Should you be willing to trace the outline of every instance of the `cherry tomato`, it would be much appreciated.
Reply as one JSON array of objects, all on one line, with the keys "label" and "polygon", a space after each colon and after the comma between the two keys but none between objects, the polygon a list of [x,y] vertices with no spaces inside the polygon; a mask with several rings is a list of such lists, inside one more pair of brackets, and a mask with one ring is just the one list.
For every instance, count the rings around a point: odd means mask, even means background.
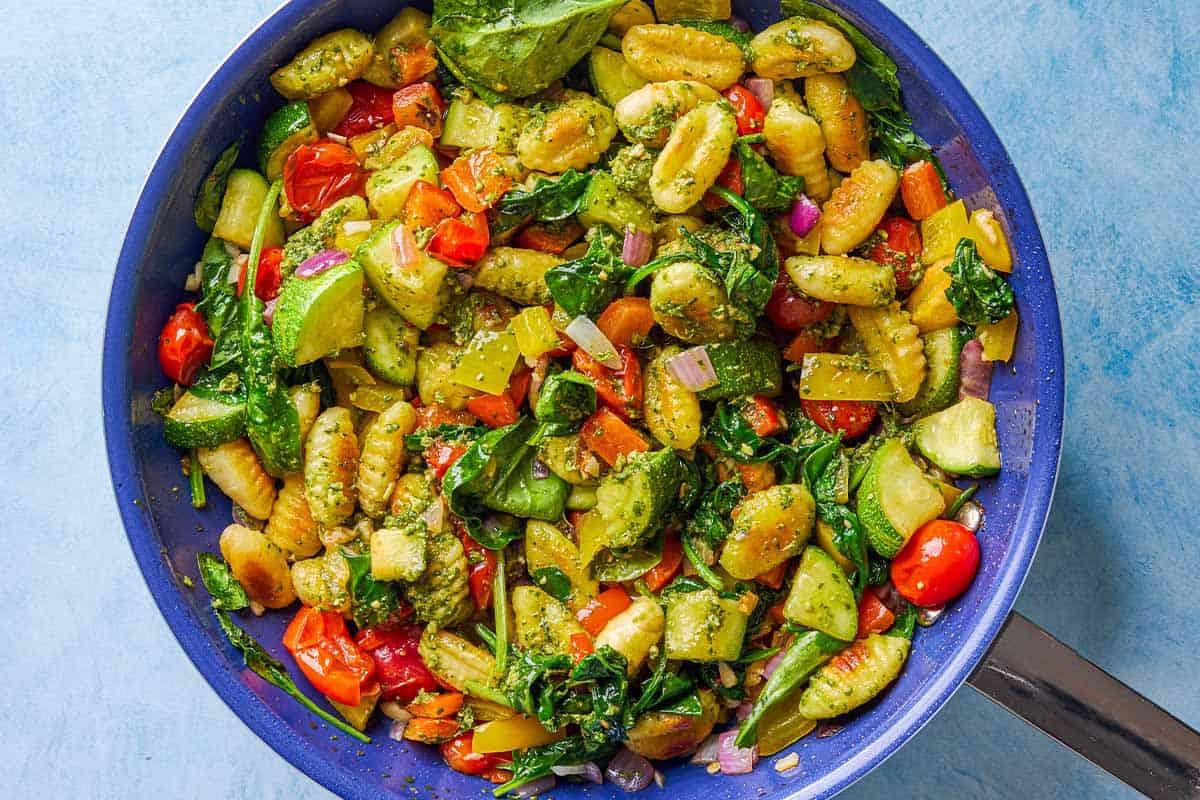
[{"label": "cherry tomato", "polygon": [[801,404],[804,411],[818,426],[830,433],[840,430],[848,440],[860,436],[867,432],[878,414],[877,404],[869,401],[838,401],[801,399]]},{"label": "cherry tomato", "polygon": [[471,266],[482,257],[490,242],[490,234],[486,214],[465,211],[460,217],[445,219],[438,223],[427,248],[429,253],[452,266],[463,268]]},{"label": "cherry tomato", "polygon": [[393,106],[393,92],[361,80],[352,82],[345,87],[352,97],[352,103],[346,115],[330,132],[348,138],[359,135],[392,123],[394,117]]},{"label": "cherry tomato", "polygon": [[[277,298],[282,280],[281,271],[281,263],[283,255],[283,249],[279,247],[270,247],[262,249],[256,274],[255,293],[259,299],[265,302]],[[247,270],[243,269],[239,275],[237,293],[240,297],[244,290]]]},{"label": "cherry tomato", "polygon": [[745,135],[762,132],[766,114],[759,100],[750,90],[740,85],[735,85],[723,92],[724,96],[734,108],[738,134]]},{"label": "cherry tomato", "polygon": [[328,140],[321,140],[314,143],[300,146],[288,158],[284,167],[284,188],[289,206],[308,218],[314,217],[327,207],[339,199],[360,192],[363,182],[363,175],[354,152],[347,146]]},{"label": "cherry tomato", "polygon": [[343,618],[336,612],[323,612],[303,605],[286,630],[283,639],[283,645],[291,652],[302,672],[317,690],[331,699],[346,705],[357,706],[363,695],[372,689],[377,666],[373,658],[350,636]]},{"label": "cherry tomato", "polygon": [[158,355],[160,364],[167,377],[176,383],[186,386],[191,384],[200,368],[207,362],[212,353],[214,344],[203,315],[196,311],[194,303],[184,303],[178,305],[163,327],[159,340]]},{"label": "cherry tomato", "polygon": [[428,131],[436,139],[442,134],[443,114],[446,108],[446,104],[435,86],[427,81],[409,85],[395,92],[392,99],[394,122],[400,128],[414,126]]},{"label": "cherry tomato", "polygon": [[834,309],[834,304],[805,296],[796,290],[786,272],[781,269],[772,294],[765,308],[765,312],[772,323],[778,329],[791,332],[798,331],[805,327],[823,321]]},{"label": "cherry tomato", "polygon": [[879,599],[872,590],[863,591],[858,608],[858,622],[856,638],[864,638],[872,634],[884,632],[891,628],[894,621],[894,615]]},{"label": "cherry tomato", "polygon": [[462,444],[453,444],[444,442],[439,439],[424,450],[423,456],[427,464],[433,468],[436,480],[440,481],[448,469],[467,451],[468,447]]},{"label": "cherry tomato", "polygon": [[461,773],[469,775],[478,775],[493,769],[501,765],[510,763],[511,759],[507,754],[484,754],[474,751],[473,746],[474,731],[467,731],[439,745],[441,753],[448,766]]},{"label": "cherry tomato", "polygon": [[913,276],[919,263],[923,245],[917,226],[909,219],[897,216],[892,216],[884,219],[875,231],[883,235],[884,240],[876,243],[868,253],[868,257],[878,263],[893,266],[897,288],[900,292],[910,290],[914,285]]},{"label": "cherry tomato", "polygon": [[414,625],[385,630],[371,628],[360,630],[355,642],[373,658],[376,668],[375,675],[381,687],[383,699],[408,703],[423,692],[436,692],[440,686],[419,656],[418,646],[422,631],[421,626]]},{"label": "cherry tomato", "polygon": [[980,559],[980,548],[976,538],[969,529],[951,520],[938,519],[926,523],[914,533],[891,564],[891,580],[898,592],[909,601],[921,607],[931,607],[943,604],[961,595],[970,585],[977,571]]},{"label": "cherry tomato", "polygon": [[762,395],[755,395],[739,405],[742,414],[760,437],[772,436],[784,430],[786,425],[781,418],[777,407],[773,401]]},{"label": "cherry tomato", "polygon": [[493,583],[497,568],[497,560],[495,552],[484,547],[472,538],[456,516],[452,516],[452,520],[461,539],[468,564],[468,582],[471,595],[477,608],[483,609],[490,605]]},{"label": "cherry tomato", "polygon": [[[472,425],[476,422],[476,417],[465,410],[453,409],[437,403],[420,406],[417,411],[417,423],[416,430],[431,429],[445,424]],[[414,406],[419,398],[414,398]]]},{"label": "cherry tomato", "polygon": [[[741,160],[735,155],[730,157],[716,180],[717,185],[724,187],[736,194],[741,195],[744,190],[743,174]],[[712,192],[707,192],[702,199],[702,205],[706,210],[713,211],[726,205],[726,201]]]},{"label": "cherry tomato", "polygon": [[576,613],[576,617],[585,630],[594,637],[598,635],[611,620],[631,605],[631,600],[627,592],[618,585],[606,590],[590,601]]},{"label": "cherry tomato", "polygon": [[580,347],[572,352],[572,362],[575,369],[594,380],[599,401],[627,421],[640,415],[643,404],[644,390],[640,363],[633,349],[622,345],[614,345],[623,363],[619,370],[612,370],[602,365]]},{"label": "cherry tomato", "polygon": [[427,228],[435,228],[443,219],[458,216],[462,210],[449,192],[423,180],[419,180],[412,186],[404,206],[403,215],[405,222],[414,229]]}]

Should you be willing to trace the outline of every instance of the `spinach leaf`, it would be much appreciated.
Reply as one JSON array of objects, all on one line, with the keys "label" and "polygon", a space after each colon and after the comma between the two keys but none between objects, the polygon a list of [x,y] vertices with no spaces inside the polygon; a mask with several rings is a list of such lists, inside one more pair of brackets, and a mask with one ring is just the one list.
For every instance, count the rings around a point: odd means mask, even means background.
[{"label": "spinach leaf", "polygon": [[728,535],[731,529],[730,514],[747,492],[741,478],[732,478],[727,481],[716,482],[712,487],[701,499],[695,511],[686,524],[686,535],[702,539],[713,547],[718,546]]},{"label": "spinach leaf", "polygon": [[621,243],[612,231],[601,227],[593,234],[588,250],[581,258],[552,267],[544,275],[544,280],[554,301],[573,317],[581,314],[593,317],[600,313],[617,295],[631,270],[621,259]]},{"label": "spinach leaf", "polygon": [[703,707],[697,692],[693,691],[672,702],[654,709],[652,709],[659,712],[687,716],[698,717],[703,715]]},{"label": "spinach leaf", "polygon": [[265,680],[291,696],[314,714],[339,730],[355,739],[369,744],[371,738],[320,708],[297,688],[283,664],[273,657],[250,635],[233,623],[224,609],[218,608],[214,612],[222,630],[232,645],[241,652],[246,666]]},{"label": "spinach leaf", "polygon": [[707,588],[707,584],[696,577],[692,576],[678,576],[660,592],[660,597],[664,597],[676,593],[688,593],[702,590]]},{"label": "spinach leaf", "polygon": [[352,616],[355,623],[359,628],[386,628],[397,622],[401,606],[400,596],[395,585],[390,582],[375,580],[371,574],[371,556],[367,554],[357,554],[343,549],[342,554],[349,567],[350,578],[349,585],[352,602]]},{"label": "spinach leaf", "polygon": [[855,512],[845,505],[830,503],[820,503],[817,507],[817,513],[833,530],[833,542],[839,551],[855,565],[854,585],[856,596],[860,596],[866,586],[876,583],[872,569],[875,564],[881,564],[886,567],[887,561],[874,561],[870,559],[865,532]]},{"label": "spinach leaf", "polygon": [[724,592],[724,581],[705,562],[698,554],[693,543],[693,536],[686,535],[681,538],[681,545],[686,557],[696,571],[697,576],[708,586],[719,593]]},{"label": "spinach leaf", "polygon": [[513,775],[511,780],[493,789],[494,797],[501,797],[526,783],[551,774],[552,767],[580,764],[590,761],[602,761],[612,756],[616,752],[617,744],[609,741],[598,747],[580,735],[576,734],[554,743],[516,751],[510,769]]},{"label": "spinach leaf", "polygon": [[591,175],[570,168],[555,180],[538,178],[533,188],[527,189],[519,186],[506,193],[496,207],[500,217],[524,220],[530,218],[543,222],[551,222],[569,219],[578,212],[583,197],[591,180]]},{"label": "spinach leaf", "polygon": [[220,371],[239,360],[241,351],[241,330],[236,289],[236,283],[230,283],[228,279],[235,262],[227,250],[223,241],[214,237],[208,240],[202,254],[201,300],[196,303],[196,310],[203,313],[214,343],[213,353],[210,359],[210,370]]},{"label": "spinach leaf", "polygon": [[617,550],[606,549],[597,555],[592,564],[592,574],[597,580],[614,583],[637,580],[662,560],[663,538],[661,534],[644,546]]},{"label": "spinach leaf", "polygon": [[406,450],[411,453],[419,453],[438,441],[449,443],[469,443],[475,441],[489,431],[485,425],[468,425],[444,423],[433,428],[421,429],[404,437]]},{"label": "spinach leaf", "polygon": [[751,45],[753,34],[748,31],[740,31],[728,22],[702,19],[685,19],[673,21],[674,24],[699,30],[725,38],[737,45],[742,51],[743,55],[748,62],[753,61],[754,55]]},{"label": "spinach leaf", "polygon": [[793,480],[802,458],[801,451],[774,438],[759,436],[749,421],[725,401],[718,401],[705,433],[706,439],[721,451],[738,462],[745,463],[771,462],[780,466],[788,477],[788,482]]},{"label": "spinach leaf", "polygon": [[549,375],[544,381],[533,413],[539,422],[569,424],[581,423],[596,411],[597,392],[594,383],[587,377],[575,371],[565,371]]},{"label": "spinach leaf", "polygon": [[193,507],[197,509],[203,509],[206,505],[205,487],[203,478],[204,474],[198,456],[198,449],[194,447],[190,450],[188,465],[189,488]]},{"label": "spinach leaf", "polygon": [[916,607],[909,603],[905,603],[904,609],[897,615],[892,627],[885,635],[894,636],[910,639],[912,639],[915,628],[917,616],[917,611]]},{"label": "spinach leaf", "polygon": [[571,596],[571,584],[569,578],[559,567],[549,566],[534,571],[531,576],[534,584],[548,594],[558,600],[565,601]]},{"label": "spinach leaf", "polygon": [[767,220],[742,197],[719,185],[714,185],[710,190],[726,201],[730,207],[725,215],[728,225],[749,245],[756,254],[753,258],[745,257],[735,258],[725,277],[724,284],[730,302],[753,318],[758,317],[762,312],[773,291],[779,269],[778,254]]},{"label": "spinach leaf", "polygon": [[739,139],[735,144],[734,151],[742,165],[744,189],[742,196],[757,210],[764,213],[774,213],[789,209],[795,199],[805,189],[805,182],[802,177],[783,175],[779,173],[748,143]]},{"label": "spinach leaf", "polygon": [[[302,465],[299,415],[279,375],[280,366],[275,350],[270,329],[263,319],[264,306],[254,291],[245,291],[239,301],[243,374],[247,394],[246,411],[247,434],[268,472],[276,476],[299,471]],[[254,287],[267,219],[276,212],[276,204],[281,188],[281,182],[277,180],[271,186],[265,198],[256,224],[246,269],[246,285]]]},{"label": "spinach leaf", "polygon": [[562,518],[571,488],[567,482],[552,472],[538,478],[534,473],[537,451],[526,443],[517,465],[503,481],[497,482],[483,499],[483,504],[493,510],[524,518],[530,518],[553,522]]},{"label": "spinach leaf", "polygon": [[198,189],[194,205],[193,214],[196,225],[206,232],[212,232],[217,220],[226,189],[229,175],[233,168],[240,151],[240,142],[234,142],[223,151]]},{"label": "spinach leaf", "polygon": [[431,34],[443,62],[453,74],[491,105],[505,98],[525,97],[540,91],[567,74],[571,67],[590,51],[604,33],[609,19],[625,0],[434,0]]},{"label": "spinach leaf", "polygon": [[999,322],[1012,313],[1015,299],[1011,286],[999,275],[988,267],[979,256],[974,241],[964,238],[958,242],[953,260],[945,269],[952,279],[951,285],[945,290],[945,295],[955,308],[961,321],[970,325],[980,325]]},{"label": "spinach leaf", "polygon": [[248,597],[244,589],[234,577],[229,567],[222,559],[211,553],[201,551],[197,556],[197,560],[201,579],[206,589],[212,598],[212,606],[217,609],[234,611],[246,608],[249,604]]},{"label": "spinach leaf", "polygon": [[[692,691],[695,682],[689,677],[669,670],[669,661],[665,658],[660,658],[651,676],[643,683],[638,700],[632,705],[631,712],[635,719],[644,712],[654,710],[664,710],[663,706]],[[698,588],[704,588],[701,584]]]}]

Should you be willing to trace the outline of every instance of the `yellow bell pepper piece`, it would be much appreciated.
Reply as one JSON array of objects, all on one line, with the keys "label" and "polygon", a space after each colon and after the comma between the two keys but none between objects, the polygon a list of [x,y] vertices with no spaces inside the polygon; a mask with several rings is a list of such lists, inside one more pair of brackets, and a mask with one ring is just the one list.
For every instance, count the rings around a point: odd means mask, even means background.
[{"label": "yellow bell pepper piece", "polygon": [[451,378],[454,382],[489,394],[498,395],[503,393],[507,387],[510,376],[520,354],[516,337],[510,329],[499,331],[481,330],[476,333],[463,352],[457,365],[451,374]]},{"label": "yellow bell pepper piece", "polygon": [[849,356],[831,353],[809,353],[804,355],[798,386],[799,396],[803,399],[832,400],[891,401],[896,397],[886,373],[870,364],[863,356]]},{"label": "yellow bell pepper piece", "polygon": [[581,566],[579,550],[573,542],[551,523],[536,520],[528,520],[524,541],[527,568],[530,574],[547,567],[557,567],[567,576],[571,584],[571,594],[567,599],[568,605],[577,612],[598,594],[599,588],[598,582]]},{"label": "yellow bell pepper piece", "polygon": [[565,731],[553,732],[547,731],[536,718],[524,716],[515,716],[510,718],[491,721],[476,727],[473,734],[472,750],[478,753],[492,753],[526,749],[560,741],[565,738]]},{"label": "yellow bell pepper piece", "polygon": [[982,359],[986,361],[998,361],[1005,362],[1011,359],[1014,350],[1019,322],[1016,310],[999,322],[977,326],[976,333],[983,347]]},{"label": "yellow bell pepper piece", "polygon": [[986,209],[977,209],[970,216],[968,235],[976,244],[978,253],[989,267],[999,272],[1012,273],[1012,258],[1007,237],[1002,227],[991,211]]},{"label": "yellow bell pepper piece", "polygon": [[929,267],[906,301],[906,308],[910,312],[911,322],[923,333],[953,325],[959,322],[956,309],[945,296],[946,289],[950,287],[952,280],[945,268],[952,262],[948,257]]},{"label": "yellow bell pepper piece", "polygon": [[927,264],[953,256],[956,246],[961,239],[969,236],[969,227],[966,209],[963,200],[958,200],[941,209],[921,222],[921,232],[923,244],[922,261]]},{"label": "yellow bell pepper piece", "polygon": [[532,306],[524,309],[511,320],[510,325],[516,339],[518,347],[522,355],[529,358],[536,358],[547,352],[556,349],[559,345],[559,338],[553,326],[550,315],[543,306]]}]

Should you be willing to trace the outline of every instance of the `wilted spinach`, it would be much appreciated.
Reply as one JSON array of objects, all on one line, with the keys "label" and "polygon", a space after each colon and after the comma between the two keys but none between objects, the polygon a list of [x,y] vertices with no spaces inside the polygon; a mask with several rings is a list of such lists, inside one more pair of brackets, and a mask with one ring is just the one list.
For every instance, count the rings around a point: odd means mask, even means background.
[{"label": "wilted spinach", "polygon": [[209,239],[202,253],[201,299],[196,303],[196,310],[203,313],[215,346],[210,361],[210,370],[220,371],[237,362],[241,352],[241,332],[238,311],[237,284],[229,282],[229,275],[234,266],[234,260],[227,250],[223,241],[214,237]]},{"label": "wilted spinach", "polygon": [[735,143],[734,151],[741,162],[744,188],[742,195],[754,208],[763,213],[774,213],[789,209],[795,199],[805,189],[805,182],[802,177],[779,174],[747,141],[740,139]]},{"label": "wilted spinach", "polygon": [[198,189],[193,210],[194,219],[197,226],[206,232],[212,231],[217,220],[226,189],[229,175],[233,168],[240,151],[240,143],[234,142],[223,151]]},{"label": "wilted spinach", "polygon": [[581,424],[596,411],[597,395],[595,384],[587,377],[575,371],[565,371],[551,374],[544,380],[533,414],[540,424],[530,443],[535,444],[548,436],[560,436],[575,433]]},{"label": "wilted spinach", "polygon": [[953,260],[945,269],[952,279],[951,285],[945,290],[945,296],[952,304],[963,322],[972,325],[980,325],[999,322],[1011,314],[1015,303],[1014,293],[1010,285],[999,275],[988,267],[979,256],[974,241],[964,237],[957,244]]},{"label": "wilted spinach", "polygon": [[235,611],[245,608],[249,605],[249,599],[244,589],[232,574],[228,565],[221,559],[212,553],[200,552],[197,557],[200,576],[205,587],[212,598],[213,608]]},{"label": "wilted spinach", "polygon": [[556,743],[515,751],[510,769],[513,775],[511,780],[495,788],[492,793],[496,797],[501,797],[527,783],[552,773],[552,767],[579,764],[591,761],[602,761],[612,756],[617,751],[617,743],[607,742],[597,746],[577,733]]},{"label": "wilted spinach", "polygon": [[581,201],[591,180],[591,175],[569,169],[555,180],[538,178],[533,188],[527,189],[519,186],[506,193],[497,204],[497,212],[503,220],[522,220],[531,219],[543,222],[554,222],[568,219],[579,211]]},{"label": "wilted spinach", "polygon": [[772,294],[779,270],[778,254],[767,220],[742,197],[719,185],[714,185],[710,190],[726,201],[730,207],[724,214],[726,222],[745,243],[749,244],[756,255],[735,258],[724,276],[724,284],[730,302],[754,319],[761,314]]},{"label": "wilted spinach", "polygon": [[533,584],[557,600],[564,601],[570,597],[571,591],[571,583],[566,574],[559,568],[555,566],[549,566],[534,571],[531,575]]},{"label": "wilted spinach", "polygon": [[390,582],[374,580],[371,573],[371,556],[367,554],[357,554],[343,549],[342,554],[349,567],[350,578],[349,585],[352,602],[352,616],[355,623],[359,628],[385,628],[394,624],[401,609],[401,601],[396,586]]}]

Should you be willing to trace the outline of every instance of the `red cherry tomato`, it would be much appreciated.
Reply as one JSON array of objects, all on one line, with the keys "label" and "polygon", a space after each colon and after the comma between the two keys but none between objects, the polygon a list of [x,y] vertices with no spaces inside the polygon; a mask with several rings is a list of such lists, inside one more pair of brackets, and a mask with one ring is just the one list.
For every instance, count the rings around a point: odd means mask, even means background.
[{"label": "red cherry tomato", "polygon": [[884,240],[876,243],[868,253],[870,259],[893,267],[898,291],[907,291],[913,287],[913,275],[918,264],[923,247],[921,237],[917,227],[912,221],[904,217],[892,216],[884,219],[877,228],[877,232],[883,234]]},{"label": "red cherry tomato", "polygon": [[599,401],[627,421],[640,415],[644,398],[644,391],[641,367],[634,349],[622,345],[615,345],[623,366],[618,370],[612,370],[602,365],[581,348],[574,350],[572,354],[572,362],[575,369],[594,380]]},{"label": "red cherry tomato", "polygon": [[[743,171],[740,158],[735,155],[730,157],[716,180],[717,184],[739,195],[743,194],[744,188]],[[712,192],[707,192],[702,199],[702,205],[706,210],[713,211],[726,205],[726,201]]]},{"label": "red cherry tomato", "polygon": [[428,131],[436,139],[441,135],[446,104],[435,86],[427,81],[408,85],[393,94],[393,111],[395,124],[400,128],[414,126]]},{"label": "red cherry tomato", "polygon": [[877,404],[869,401],[838,401],[801,399],[801,404],[805,414],[820,427],[828,432],[842,431],[847,439],[858,437],[867,432],[878,414]]},{"label": "red cherry tomato", "polygon": [[474,731],[467,731],[439,745],[441,753],[448,766],[461,773],[469,775],[478,775],[500,766],[511,762],[511,757],[506,753],[485,754],[474,751],[473,746]]},{"label": "red cherry tomato", "polygon": [[878,598],[872,590],[863,591],[858,608],[858,624],[856,638],[864,638],[872,634],[884,632],[891,628],[894,621],[894,615]]},{"label": "red cherry tomato", "polygon": [[[281,271],[281,263],[283,255],[283,249],[279,247],[270,247],[262,249],[256,274],[255,293],[259,299],[265,302],[277,298],[282,280]],[[247,270],[243,269],[239,275],[237,293],[240,297],[244,290]]]},{"label": "red cherry tomato", "polygon": [[805,296],[796,290],[786,272],[781,269],[772,294],[765,308],[766,314],[774,326],[781,330],[793,332],[822,321],[834,310],[834,304]]},{"label": "red cherry tomato", "polygon": [[977,571],[980,559],[980,548],[976,538],[969,529],[954,521],[939,519],[928,522],[915,532],[891,564],[891,580],[898,592],[909,601],[921,607],[931,607],[943,604],[961,595],[970,585]]},{"label": "red cherry tomato", "polygon": [[314,143],[300,146],[289,156],[284,167],[284,188],[288,204],[302,215],[311,218],[339,199],[360,192],[363,181],[363,175],[354,152],[347,146],[328,140],[321,140]]},{"label": "red cherry tomato", "polygon": [[393,91],[378,87],[365,81],[353,81],[345,87],[351,96],[352,103],[346,115],[330,132],[347,138],[359,135],[392,123],[394,117],[393,106]]},{"label": "red cherry tomato", "polygon": [[734,108],[738,134],[745,135],[762,132],[766,114],[761,104],[755,95],[742,85],[735,85],[723,92],[724,96]]},{"label": "red cherry tomato", "polygon": [[461,268],[471,266],[482,257],[490,242],[490,233],[485,213],[465,212],[460,217],[443,219],[435,228],[427,249],[429,253],[450,265]]},{"label": "red cherry tomato", "polygon": [[184,303],[179,305],[163,327],[159,340],[158,353],[160,364],[167,377],[176,383],[186,386],[191,384],[199,370],[211,356],[214,344],[203,315],[196,311],[194,303]]},{"label": "red cherry tomato", "polygon": [[458,516],[452,514],[451,523],[460,537],[468,563],[468,582],[471,595],[477,608],[483,609],[489,606],[491,602],[493,582],[497,568],[497,560],[495,552],[484,547],[472,538]]},{"label": "red cherry tomato", "polygon": [[369,654],[375,665],[375,676],[382,688],[382,699],[408,703],[422,692],[436,692],[440,686],[419,656],[418,646],[422,631],[421,626],[412,626],[384,630],[368,628],[359,631],[355,638],[357,645]]}]

